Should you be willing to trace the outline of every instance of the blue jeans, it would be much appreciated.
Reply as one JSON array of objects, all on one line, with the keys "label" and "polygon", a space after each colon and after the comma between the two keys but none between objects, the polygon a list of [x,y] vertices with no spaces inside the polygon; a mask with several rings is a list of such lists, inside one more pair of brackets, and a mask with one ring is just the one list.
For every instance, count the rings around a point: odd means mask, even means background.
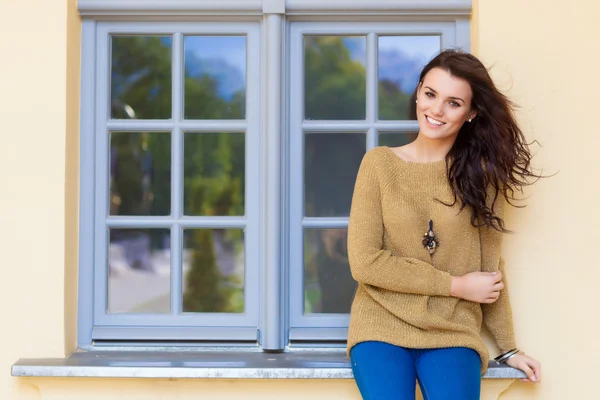
[{"label": "blue jeans", "polygon": [[355,380],[364,400],[415,400],[417,380],[425,400],[480,400],[481,370],[481,361],[477,352],[469,348],[409,349],[381,342],[371,341],[357,344],[350,350],[350,358]]}]

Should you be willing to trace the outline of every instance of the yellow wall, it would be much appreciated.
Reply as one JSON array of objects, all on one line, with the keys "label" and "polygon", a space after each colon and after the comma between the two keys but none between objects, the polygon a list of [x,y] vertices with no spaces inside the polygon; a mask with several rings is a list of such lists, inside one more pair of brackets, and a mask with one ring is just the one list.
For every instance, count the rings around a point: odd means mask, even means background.
[{"label": "yellow wall", "polygon": [[[20,357],[60,357],[73,348],[75,335],[75,314],[78,116],[79,25],[74,0],[0,0],[0,133],[0,179],[4,195],[0,197],[0,242],[2,246],[0,293],[4,322],[0,337],[0,400],[41,399],[82,400],[118,398],[123,399],[359,399],[352,381],[199,381],[56,379],[17,379],[9,376],[10,365]],[[474,50],[488,66],[501,88],[521,106],[518,116],[527,137],[543,143],[535,162],[549,173],[559,170],[559,175],[542,181],[529,190],[528,208],[509,212],[508,223],[518,232],[506,238],[504,250],[510,278],[517,335],[520,345],[543,362],[544,379],[541,385],[514,384],[500,397],[505,400],[594,398],[595,376],[600,370],[596,292],[600,275],[596,252],[599,246],[600,209],[596,206],[598,194],[595,157],[600,147],[596,107],[600,86],[595,74],[598,42],[593,34],[600,8],[595,0],[476,0],[473,25]],[[497,398],[507,382],[484,382],[485,399]]]}]

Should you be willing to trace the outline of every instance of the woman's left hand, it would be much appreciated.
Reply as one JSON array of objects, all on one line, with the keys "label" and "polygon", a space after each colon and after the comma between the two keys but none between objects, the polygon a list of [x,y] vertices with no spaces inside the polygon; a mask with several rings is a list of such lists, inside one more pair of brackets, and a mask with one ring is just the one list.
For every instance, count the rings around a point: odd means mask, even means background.
[{"label": "woman's left hand", "polygon": [[541,379],[541,366],[540,362],[524,354],[518,354],[508,359],[505,363],[512,367],[523,371],[529,377],[524,379],[520,379],[520,381],[525,382],[539,382]]}]

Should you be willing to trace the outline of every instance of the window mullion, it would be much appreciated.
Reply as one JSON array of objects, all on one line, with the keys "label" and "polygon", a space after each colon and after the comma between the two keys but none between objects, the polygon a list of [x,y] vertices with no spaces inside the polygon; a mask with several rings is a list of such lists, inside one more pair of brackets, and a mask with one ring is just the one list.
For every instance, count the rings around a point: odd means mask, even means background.
[{"label": "window mullion", "polygon": [[282,267],[283,261],[281,249],[281,178],[282,148],[281,144],[282,110],[281,104],[282,50],[283,22],[282,16],[277,14],[270,14],[265,17],[266,25],[266,60],[267,64],[266,95],[266,163],[264,171],[268,171],[266,179],[266,197],[264,207],[266,219],[265,266],[265,272],[264,289],[262,347],[267,350],[281,350],[283,346],[282,290]]},{"label": "window mullion", "polygon": [[374,33],[369,33],[367,36],[367,79],[366,97],[367,109],[367,122],[372,126],[367,132],[366,143],[367,149],[371,149],[377,145],[377,133],[376,129],[372,127],[378,120],[378,52],[378,35]]},{"label": "window mullion", "polygon": [[182,107],[183,91],[183,65],[182,61],[184,56],[183,51],[183,36],[180,32],[173,35],[172,54],[172,119],[177,122],[181,122],[183,115]]},{"label": "window mullion", "polygon": [[[170,263],[171,273],[170,292],[171,313],[176,316],[182,312],[182,256],[183,248],[181,224],[175,223],[171,228],[170,242],[171,246],[171,256]],[[172,152],[171,163],[171,213],[173,218],[178,219],[182,217],[183,195],[183,141],[181,128],[177,127],[171,133]],[[183,34],[175,33],[173,38],[172,57],[172,119],[177,122],[181,122],[183,115],[182,105],[183,95]]]},{"label": "window mullion", "polygon": [[367,35],[367,63],[366,70],[367,76],[366,99],[366,119],[368,123],[372,124],[377,121],[378,107],[377,89],[378,79],[377,56],[377,36],[374,32]]}]

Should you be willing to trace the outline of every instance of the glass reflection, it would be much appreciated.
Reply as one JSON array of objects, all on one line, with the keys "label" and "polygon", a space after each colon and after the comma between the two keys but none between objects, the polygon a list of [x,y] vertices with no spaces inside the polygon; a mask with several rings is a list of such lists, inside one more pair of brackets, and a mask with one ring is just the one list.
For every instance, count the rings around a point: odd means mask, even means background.
[{"label": "glass reflection", "polygon": [[379,145],[382,146],[393,147],[397,147],[405,145],[415,140],[417,136],[417,133],[379,133]]},{"label": "glass reflection", "polygon": [[111,132],[110,137],[110,200],[110,215],[170,215],[171,154],[171,143],[170,132]]},{"label": "glass reflection", "polygon": [[379,120],[412,120],[416,119],[413,96],[418,83],[419,74],[424,66],[441,50],[440,36],[385,36],[379,38],[378,44]]},{"label": "glass reflection", "polygon": [[246,81],[246,36],[186,36],[184,40],[185,66],[185,76],[184,119],[245,119]]},{"label": "glass reflection", "polygon": [[113,36],[111,44],[111,117],[117,119],[167,119],[171,117],[171,63],[172,37],[146,36]]},{"label": "glass reflection", "polygon": [[221,216],[239,216],[244,215],[245,164],[245,135],[241,133],[184,133],[184,215]]},{"label": "glass reflection", "polygon": [[305,60],[305,120],[358,120],[366,118],[366,37],[314,36],[305,36],[304,40]]},{"label": "glass reflection", "polygon": [[364,134],[327,133],[311,133],[305,135],[305,163],[304,167],[305,177],[305,216],[313,217],[348,216],[357,172],[365,152],[366,144],[366,138]]},{"label": "glass reflection", "polygon": [[108,313],[170,313],[170,231],[166,229],[111,229],[109,234],[110,238],[108,261]]},{"label": "glass reflection", "polygon": [[182,276],[183,298],[183,312],[201,312],[244,313],[244,279],[245,273],[244,238],[242,229],[186,229],[184,233],[183,272]]},{"label": "glass reflection", "polygon": [[304,314],[319,313],[349,313],[356,287],[356,283],[352,278],[348,261],[347,248],[347,229],[306,229],[304,236],[304,257],[305,261],[304,272],[304,287],[305,297]]}]

